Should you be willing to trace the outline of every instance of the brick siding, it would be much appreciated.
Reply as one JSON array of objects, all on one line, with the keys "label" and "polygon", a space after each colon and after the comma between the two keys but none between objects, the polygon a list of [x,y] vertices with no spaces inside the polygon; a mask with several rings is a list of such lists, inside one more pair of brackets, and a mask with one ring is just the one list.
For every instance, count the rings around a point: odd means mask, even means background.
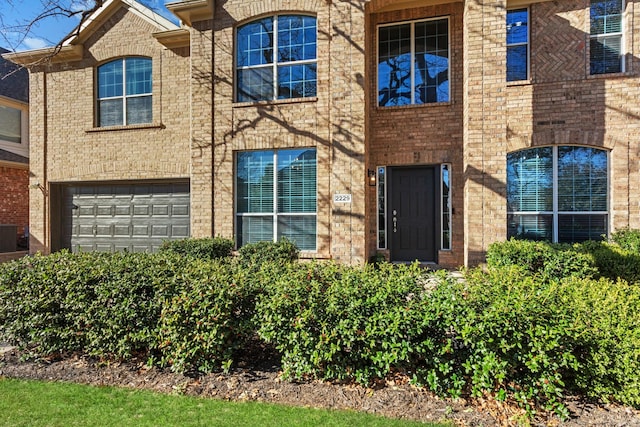
[{"label": "brick siding", "polygon": [[28,184],[29,180],[28,175],[28,170],[25,168],[16,168],[5,166],[0,166],[0,224],[8,224],[17,226],[17,236],[22,236],[26,228],[29,224],[29,210],[28,199],[29,191]]}]

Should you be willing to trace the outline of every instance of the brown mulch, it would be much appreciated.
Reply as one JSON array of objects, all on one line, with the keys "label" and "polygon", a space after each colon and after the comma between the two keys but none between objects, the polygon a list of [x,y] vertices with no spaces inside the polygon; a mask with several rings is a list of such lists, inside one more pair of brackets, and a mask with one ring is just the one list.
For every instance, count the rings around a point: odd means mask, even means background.
[{"label": "brown mulch", "polygon": [[[238,401],[260,401],[290,405],[363,411],[389,417],[427,421],[451,421],[460,426],[498,426],[517,425],[524,412],[516,406],[497,402],[493,399],[451,400],[438,398],[422,389],[410,386],[404,377],[392,378],[371,388],[350,384],[315,381],[301,382],[282,381],[279,360],[274,353],[265,350],[253,355],[251,365],[242,364],[228,373],[216,373],[203,376],[187,376],[156,368],[149,368],[143,363],[107,363],[94,359],[75,355],[36,361],[21,361],[21,354],[15,349],[0,355],[0,377],[74,382],[95,385],[117,386],[151,390],[163,393],[171,393]],[[616,405],[596,405],[577,398],[567,400],[572,419],[563,423],[551,415],[537,417],[531,424],[543,426],[593,426],[640,427],[640,411]]]}]

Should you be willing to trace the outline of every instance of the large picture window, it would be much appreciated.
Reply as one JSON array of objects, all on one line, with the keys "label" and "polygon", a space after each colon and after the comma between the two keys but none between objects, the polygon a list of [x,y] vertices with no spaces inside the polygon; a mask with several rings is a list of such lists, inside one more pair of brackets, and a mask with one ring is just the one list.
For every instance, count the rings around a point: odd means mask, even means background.
[{"label": "large picture window", "polygon": [[150,58],[131,57],[114,60],[98,67],[97,83],[98,87],[98,127],[152,123],[152,62]]},{"label": "large picture window", "polygon": [[381,26],[378,29],[378,106],[398,106],[414,104],[423,104],[449,101],[449,47],[448,18],[428,20]]},{"label": "large picture window", "polygon": [[317,197],[316,150],[310,148],[273,151],[258,151],[238,152],[236,158],[236,234],[238,246],[259,241],[276,241],[283,237],[292,241],[302,250],[316,250],[316,227]]},{"label": "large picture window", "polygon": [[507,56],[507,81],[515,81],[528,79],[528,58],[529,54],[528,43],[529,37],[528,20],[528,9],[524,9],[507,10],[507,38],[506,42]]},{"label": "large picture window", "polygon": [[616,73],[624,71],[622,39],[623,29],[623,0],[591,0],[590,13],[590,73],[595,74]]},{"label": "large picture window", "polygon": [[21,139],[22,119],[21,121],[22,114],[21,110],[14,108],[0,105],[0,140],[19,144],[21,143]]},{"label": "large picture window", "polygon": [[608,233],[608,156],[606,151],[593,148],[573,146],[535,148],[507,154],[507,183],[508,237],[571,243],[589,240],[599,240]]},{"label": "large picture window", "polygon": [[317,92],[317,30],[315,17],[299,15],[281,15],[262,19],[240,26],[237,31],[236,74],[237,101],[242,102],[281,99],[315,97]]}]

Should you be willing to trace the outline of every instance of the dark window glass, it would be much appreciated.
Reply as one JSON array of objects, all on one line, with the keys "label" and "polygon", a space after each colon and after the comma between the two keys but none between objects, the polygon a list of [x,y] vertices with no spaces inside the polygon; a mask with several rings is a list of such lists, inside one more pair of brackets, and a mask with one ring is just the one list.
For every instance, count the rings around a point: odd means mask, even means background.
[{"label": "dark window glass", "polygon": [[623,0],[591,0],[590,13],[590,31],[591,35],[590,46],[590,70],[591,74],[617,73],[623,71],[622,30]]},{"label": "dark window glass", "polygon": [[528,76],[528,9],[507,10],[507,81],[527,80]]}]

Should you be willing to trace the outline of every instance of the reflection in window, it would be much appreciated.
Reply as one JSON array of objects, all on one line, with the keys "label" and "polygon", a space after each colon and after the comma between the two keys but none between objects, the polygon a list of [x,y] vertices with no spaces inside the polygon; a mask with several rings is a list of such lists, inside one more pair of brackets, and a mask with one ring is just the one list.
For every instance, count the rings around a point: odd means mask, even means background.
[{"label": "reflection in window", "polygon": [[0,141],[6,141],[21,144],[21,110],[6,106],[0,106]]},{"label": "reflection in window", "polygon": [[401,24],[379,26],[378,31],[378,106],[395,106],[441,102],[449,102],[449,47],[448,18],[432,20],[418,21]]},{"label": "reflection in window", "polygon": [[507,185],[508,237],[512,237],[559,242],[579,242],[587,240],[599,240],[608,232],[608,160],[606,151],[594,148],[571,146],[543,147],[507,154]]},{"label": "reflection in window", "polygon": [[507,81],[527,80],[528,76],[528,9],[507,10],[507,65]]},{"label": "reflection in window", "polygon": [[238,28],[236,57],[237,75],[237,102],[281,99],[312,97],[317,94],[317,39],[316,18],[310,16],[282,15],[275,17],[269,17],[248,23]]},{"label": "reflection in window", "polygon": [[447,164],[443,164],[441,167],[441,240],[441,250],[451,250],[451,217],[452,213],[451,206],[451,167]]},{"label": "reflection in window", "polygon": [[316,250],[316,212],[317,208],[316,181],[316,149],[293,149],[291,150],[239,152],[236,157],[236,233],[238,246],[259,241],[276,241],[284,237],[292,241],[302,250]]},{"label": "reflection in window", "polygon": [[98,67],[98,126],[109,126],[139,124],[152,122],[152,62],[150,58],[124,58],[109,62]]},{"label": "reflection in window", "polygon": [[385,167],[377,167],[377,207],[378,245],[378,249],[384,249],[387,247],[386,236],[386,181],[385,174],[386,170]]},{"label": "reflection in window", "polygon": [[622,28],[623,0],[591,0],[590,15],[590,70],[591,74],[596,74],[615,73],[623,71],[622,37]]}]

